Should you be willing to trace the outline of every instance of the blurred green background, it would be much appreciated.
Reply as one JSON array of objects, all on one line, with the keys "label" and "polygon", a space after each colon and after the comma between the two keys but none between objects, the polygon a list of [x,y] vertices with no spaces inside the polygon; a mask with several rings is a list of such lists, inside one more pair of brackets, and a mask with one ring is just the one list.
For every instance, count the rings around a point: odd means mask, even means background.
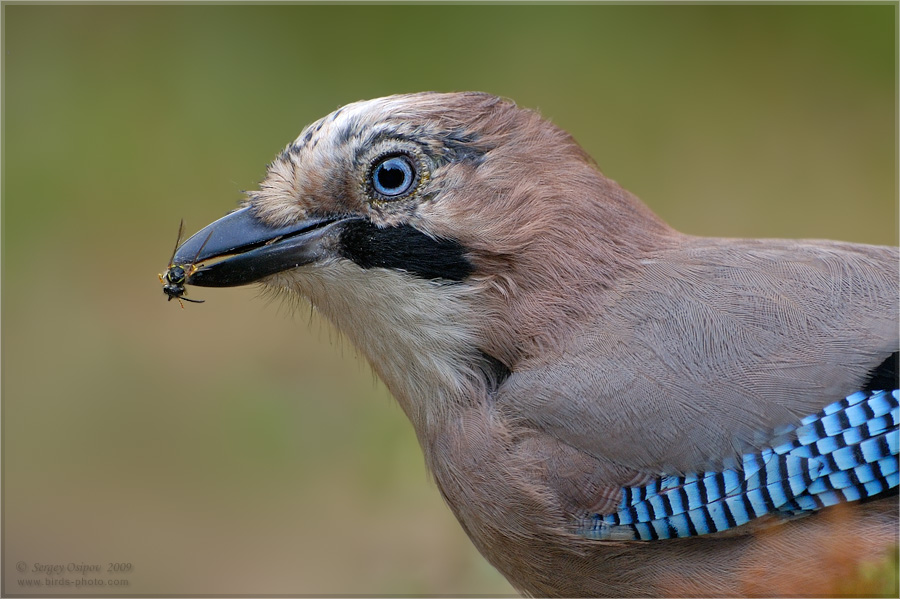
[{"label": "blurred green background", "polygon": [[810,237],[897,244],[895,5],[570,5],[566,6],[384,5],[17,5],[3,5],[2,380],[4,593],[55,592],[20,586],[15,564],[133,563],[127,587],[64,588],[63,593],[489,594],[512,589],[473,549],[427,477],[411,426],[350,345],[316,317],[261,300],[254,289],[190,289],[203,305],[167,303],[157,280],[173,249],[180,218],[191,233],[230,210],[263,176],[266,163],[307,124],[349,101],[401,92],[478,89],[513,98],[571,131],[609,174],[682,231],[704,235]]}]

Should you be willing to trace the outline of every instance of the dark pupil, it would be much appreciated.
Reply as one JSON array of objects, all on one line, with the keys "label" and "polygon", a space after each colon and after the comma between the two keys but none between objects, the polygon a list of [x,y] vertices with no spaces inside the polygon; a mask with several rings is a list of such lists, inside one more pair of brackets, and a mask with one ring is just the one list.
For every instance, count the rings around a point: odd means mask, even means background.
[{"label": "dark pupil", "polygon": [[404,184],[405,174],[403,170],[392,165],[386,164],[381,166],[376,174],[379,184],[386,190],[392,190],[400,187]]}]

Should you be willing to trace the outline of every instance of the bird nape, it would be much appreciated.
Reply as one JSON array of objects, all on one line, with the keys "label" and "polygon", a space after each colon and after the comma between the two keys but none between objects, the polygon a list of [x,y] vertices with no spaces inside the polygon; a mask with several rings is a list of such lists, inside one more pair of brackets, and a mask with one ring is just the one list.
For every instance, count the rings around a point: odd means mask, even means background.
[{"label": "bird nape", "polygon": [[673,230],[636,198],[601,173],[568,133],[513,103],[485,93],[419,93],[351,103],[309,126],[269,164],[267,175],[239,209],[204,228],[179,247],[169,264],[183,267],[188,285],[219,287],[258,283],[306,298],[360,348],[410,419],[439,490],[476,547],[522,593],[547,596],[758,595],[835,594],[835,552],[853,564],[879,559],[898,545],[898,248],[829,241],[696,238]]}]

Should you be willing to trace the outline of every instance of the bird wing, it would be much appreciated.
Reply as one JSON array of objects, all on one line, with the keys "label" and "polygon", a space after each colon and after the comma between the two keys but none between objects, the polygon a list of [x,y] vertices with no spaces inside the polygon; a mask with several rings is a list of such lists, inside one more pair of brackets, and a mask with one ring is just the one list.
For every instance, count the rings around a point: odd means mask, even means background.
[{"label": "bird wing", "polygon": [[[601,315],[570,338],[562,340],[555,356],[517,366],[498,394],[497,403],[518,420],[597,460],[659,478],[654,484],[698,488],[711,476],[721,476],[723,497],[747,497],[747,491],[760,485],[752,476],[776,467],[792,474],[828,475],[805,449],[784,449],[798,438],[798,431],[829,416],[822,410],[865,388],[880,366],[890,364],[900,345],[898,330],[898,249],[820,241],[730,240],[687,238],[677,246],[647,256],[639,268],[606,293]],[[896,464],[896,395],[886,394],[895,416],[887,425]],[[835,466],[839,470],[869,462],[854,459]],[[888,391],[897,389],[896,374],[879,379],[893,382]],[[866,438],[879,436],[874,431],[862,430]],[[784,503],[790,509],[795,499],[792,494]],[[646,487],[641,500],[650,505]],[[867,407],[871,394],[864,394]]]},{"label": "bird wing", "polygon": [[784,518],[807,514],[830,505],[874,497],[898,486],[898,427],[900,390],[855,393],[802,420],[793,440],[743,456],[739,467],[678,476],[661,477],[641,487],[622,487],[620,505],[604,514],[595,513],[581,521],[578,532],[588,538],[649,540],[685,537],[724,531],[767,515],[778,515]]}]

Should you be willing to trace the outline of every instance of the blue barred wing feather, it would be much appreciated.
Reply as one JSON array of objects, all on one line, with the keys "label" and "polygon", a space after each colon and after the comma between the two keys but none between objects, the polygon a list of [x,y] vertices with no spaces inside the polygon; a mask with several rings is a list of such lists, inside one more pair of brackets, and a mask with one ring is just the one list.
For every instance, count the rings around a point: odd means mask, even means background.
[{"label": "blue barred wing feather", "polygon": [[838,503],[863,500],[898,491],[898,448],[900,444],[898,399],[900,390],[886,391],[858,392],[827,406],[820,412],[802,419],[799,425],[778,431],[772,438],[784,438],[786,433],[792,439],[743,456],[739,467],[722,470],[659,478],[642,487],[622,489],[622,499],[616,513],[592,515],[582,520],[576,532],[589,538],[648,540],[676,538],[715,533],[735,528],[763,516],[798,517]]}]

